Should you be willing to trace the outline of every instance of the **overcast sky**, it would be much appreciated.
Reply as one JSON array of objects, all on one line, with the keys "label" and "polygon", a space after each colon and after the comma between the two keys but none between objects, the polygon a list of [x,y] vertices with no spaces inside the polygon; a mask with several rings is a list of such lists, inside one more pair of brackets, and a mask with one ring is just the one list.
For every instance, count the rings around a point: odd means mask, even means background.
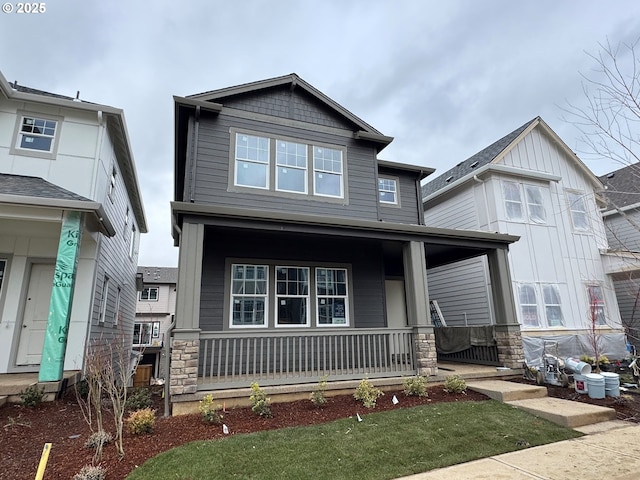
[{"label": "overcast sky", "polygon": [[[437,168],[435,177],[538,115],[576,152],[580,135],[575,126],[563,120],[562,106],[584,103],[580,73],[587,74],[597,66],[587,53],[596,54],[600,43],[634,42],[640,35],[640,1],[552,0],[521,1],[507,0],[270,0],[177,0],[131,1],[48,0],[45,14],[0,13],[0,69],[9,81],[73,97],[79,89],[81,99],[124,109],[150,231],[141,238],[140,265],[177,266],[177,249],[171,245],[169,204],[173,191],[173,95],[184,96],[294,72],[359,117],[395,140],[380,155],[382,159]],[[599,176],[620,166],[585,159],[588,166]]]}]

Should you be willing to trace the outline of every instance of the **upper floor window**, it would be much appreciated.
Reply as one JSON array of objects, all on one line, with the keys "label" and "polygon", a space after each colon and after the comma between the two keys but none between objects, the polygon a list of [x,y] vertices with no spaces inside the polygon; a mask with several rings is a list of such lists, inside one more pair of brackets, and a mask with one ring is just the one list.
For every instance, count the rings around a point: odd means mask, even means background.
[{"label": "upper floor window", "polygon": [[27,116],[22,116],[21,123],[18,135],[17,148],[52,153],[54,149],[56,132],[58,121],[49,119]]},{"label": "upper floor window", "polygon": [[160,336],[159,335],[160,322],[137,322],[134,324],[133,343],[135,345],[147,345],[149,346],[153,344],[152,338],[156,338]]},{"label": "upper floor window", "polygon": [[[503,191],[506,215],[508,220],[517,221],[527,221],[533,223],[546,223],[546,214],[544,206],[542,190],[541,187],[530,185],[523,185],[519,183],[508,181],[503,181]],[[524,191],[524,197],[526,201],[526,207],[523,201],[523,189]]]},{"label": "upper floor window", "polygon": [[379,199],[380,203],[385,204],[398,205],[398,184],[397,179],[388,177],[384,177],[380,176],[378,180],[378,185]]},{"label": "upper floor window", "polygon": [[135,254],[136,242],[136,230],[135,225],[132,225],[129,247],[129,256],[132,260]]},{"label": "upper floor window", "polygon": [[116,186],[117,171],[115,167],[113,167],[111,172],[110,179],[108,194],[109,199],[113,202],[114,201],[114,197],[113,197]]},{"label": "upper floor window", "polygon": [[307,193],[307,146],[299,143],[277,140],[276,155],[276,162],[277,166],[276,173],[276,190],[280,191],[302,193]]},{"label": "upper floor window", "polygon": [[231,176],[234,187],[243,187],[259,189],[271,193],[312,195],[316,197],[334,198],[341,199],[345,197],[345,177],[344,148],[335,148],[325,145],[314,145],[280,137],[269,137],[241,132],[232,132],[235,144],[231,161],[233,172]]},{"label": "upper floor window", "polygon": [[269,151],[269,139],[252,135],[236,134],[235,163],[235,185],[242,186],[265,189],[269,188],[269,162],[270,158]]},{"label": "upper floor window", "polygon": [[568,191],[567,194],[572,221],[574,229],[582,231],[586,231],[589,229],[589,225],[586,204],[584,197],[584,193]]},{"label": "upper floor window", "polygon": [[148,287],[150,288],[145,288],[141,291],[140,292],[139,296],[140,300],[147,301],[157,301],[158,299],[158,287]]}]

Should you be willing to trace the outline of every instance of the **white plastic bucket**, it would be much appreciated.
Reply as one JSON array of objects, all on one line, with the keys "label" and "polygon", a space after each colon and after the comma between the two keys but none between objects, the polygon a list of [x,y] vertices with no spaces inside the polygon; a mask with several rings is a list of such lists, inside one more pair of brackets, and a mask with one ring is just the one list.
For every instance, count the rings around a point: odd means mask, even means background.
[{"label": "white plastic bucket", "polygon": [[586,377],[582,375],[576,374],[573,375],[574,380],[575,390],[577,393],[584,394],[588,392],[587,382],[586,381]]},{"label": "white plastic bucket", "polygon": [[612,397],[620,397],[620,385],[619,376],[617,373],[607,372],[603,372],[600,374],[604,377],[605,385],[605,395]]},{"label": "white plastic bucket", "polygon": [[585,374],[587,387],[589,397],[595,399],[601,399],[605,398],[605,381],[603,375],[591,373],[586,375]]},{"label": "white plastic bucket", "polygon": [[591,367],[588,363],[580,361],[579,359],[571,357],[565,359],[565,368],[570,370],[575,373],[583,376],[591,373],[592,371]]}]

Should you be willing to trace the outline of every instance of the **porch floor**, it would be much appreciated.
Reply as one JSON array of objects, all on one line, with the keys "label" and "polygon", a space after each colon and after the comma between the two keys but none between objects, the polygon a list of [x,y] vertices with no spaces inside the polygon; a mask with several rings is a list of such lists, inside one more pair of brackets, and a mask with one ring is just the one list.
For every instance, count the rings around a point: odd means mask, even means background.
[{"label": "porch floor", "polygon": [[13,403],[17,403],[21,402],[20,393],[29,387],[37,385],[38,389],[44,389],[44,401],[53,401],[63,389],[71,386],[80,380],[80,371],[65,371],[63,374],[63,380],[55,382],[38,382],[38,373],[20,373],[0,374],[0,407],[8,402]]}]

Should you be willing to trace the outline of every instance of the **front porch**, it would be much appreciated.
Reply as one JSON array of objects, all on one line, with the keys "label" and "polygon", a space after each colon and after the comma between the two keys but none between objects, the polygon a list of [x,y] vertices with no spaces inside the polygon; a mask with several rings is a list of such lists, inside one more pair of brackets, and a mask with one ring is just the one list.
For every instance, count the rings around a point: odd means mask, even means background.
[{"label": "front porch", "polygon": [[81,371],[64,371],[62,380],[55,382],[38,382],[38,372],[26,373],[22,373],[0,374],[0,407],[6,403],[20,403],[21,399],[20,394],[28,388],[34,386],[40,390],[44,389],[44,401],[52,401],[57,398],[69,388],[81,380]]}]

